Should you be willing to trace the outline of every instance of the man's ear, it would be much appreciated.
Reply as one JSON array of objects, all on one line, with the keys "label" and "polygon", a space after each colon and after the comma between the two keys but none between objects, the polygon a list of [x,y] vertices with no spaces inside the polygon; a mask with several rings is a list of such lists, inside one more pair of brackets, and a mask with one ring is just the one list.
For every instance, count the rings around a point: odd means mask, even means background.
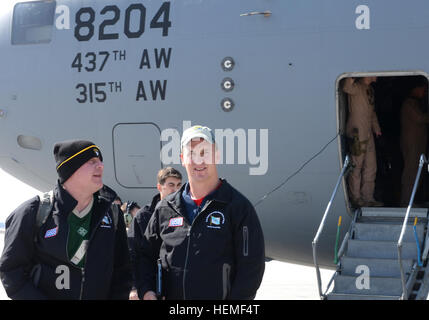
[{"label": "man's ear", "polygon": [[216,165],[220,164],[220,158],[221,156],[219,151],[216,147],[215,152],[215,163]]},{"label": "man's ear", "polygon": [[157,189],[160,193],[161,191],[161,184],[157,183]]},{"label": "man's ear", "polygon": [[180,158],[182,166],[185,167],[183,156],[183,152],[180,153]]}]

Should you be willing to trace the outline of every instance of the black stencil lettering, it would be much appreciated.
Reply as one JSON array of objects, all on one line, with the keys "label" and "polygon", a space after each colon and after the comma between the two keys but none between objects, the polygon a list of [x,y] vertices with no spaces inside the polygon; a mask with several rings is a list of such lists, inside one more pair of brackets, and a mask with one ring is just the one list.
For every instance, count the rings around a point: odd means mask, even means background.
[{"label": "black stencil lettering", "polygon": [[103,21],[100,25],[99,30],[99,40],[109,40],[116,39],[120,38],[118,33],[105,33],[105,27],[107,26],[111,26],[115,25],[118,21],[120,17],[120,11],[118,7],[114,5],[110,5],[112,6],[108,6],[104,7],[100,13],[103,15],[109,12],[113,12],[114,14],[112,19],[108,19]]},{"label": "black stencil lettering", "polygon": [[165,96],[167,83],[167,79],[163,81],[163,85],[161,85],[161,81],[157,79],[154,86],[154,83],[151,79],[150,83],[152,98],[154,101],[157,100],[158,92],[159,92],[161,99],[161,100],[165,100]]},{"label": "black stencil lettering", "polygon": [[[146,9],[143,4],[133,4],[128,7],[126,11],[125,18],[124,32],[128,38],[138,38],[144,33],[145,29],[146,13]],[[140,20],[139,18],[139,27],[137,31],[131,31],[130,28],[131,13],[134,9],[139,11]]]},{"label": "black stencil lettering", "polygon": [[[164,2],[152,20],[150,24],[150,28],[162,28],[162,36],[168,36],[168,30],[171,26],[171,21],[169,21],[170,3],[171,2]],[[162,15],[163,17],[162,21],[159,21],[161,17]]]},{"label": "black stencil lettering", "polygon": [[140,68],[141,69],[146,66],[149,70],[151,68],[150,63],[148,52],[148,50],[146,49],[144,49],[141,60],[139,69]]},{"label": "black stencil lettering", "polygon": [[164,67],[167,68],[169,67],[171,52],[172,48],[168,48],[168,54],[166,54],[166,52],[165,48],[161,48],[159,53],[157,48],[155,48],[155,59],[157,68],[160,68],[162,62],[164,62]]},{"label": "black stencil lettering", "polygon": [[[74,32],[75,38],[79,41],[87,41],[91,39],[94,34],[94,27],[93,23],[95,19],[95,14],[94,10],[90,7],[84,7],[79,10],[76,14],[75,19],[76,24]],[[82,20],[82,15],[85,15],[83,14],[88,14],[89,16],[88,20]],[[82,34],[82,29],[86,29],[88,30],[87,34]]]},{"label": "black stencil lettering", "polygon": [[143,81],[139,81],[137,92],[136,101],[139,101],[142,97],[146,102],[147,98],[145,91],[144,86],[144,85]]}]

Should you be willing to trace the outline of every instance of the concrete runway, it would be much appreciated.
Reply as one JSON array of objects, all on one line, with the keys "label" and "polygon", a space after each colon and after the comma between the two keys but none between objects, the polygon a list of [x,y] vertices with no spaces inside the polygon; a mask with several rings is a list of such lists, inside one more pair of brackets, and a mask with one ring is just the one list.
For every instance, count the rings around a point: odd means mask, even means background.
[{"label": "concrete runway", "polygon": [[[305,266],[272,260],[274,261],[267,262],[263,280],[256,296],[256,300],[320,300],[317,285],[316,271],[314,267]],[[323,288],[324,290],[334,273],[334,270],[321,269],[321,276]]]},{"label": "concrete runway", "polygon": [[[313,267],[304,266],[276,261],[275,260],[266,263],[266,268],[263,280],[256,296],[256,300],[315,300],[319,299],[316,278],[316,273]],[[322,282],[325,287],[333,274],[332,270],[321,269]],[[6,294],[2,285],[0,285],[0,299],[2,300],[9,299]],[[0,243],[1,253],[3,249],[4,234],[0,232]]]}]

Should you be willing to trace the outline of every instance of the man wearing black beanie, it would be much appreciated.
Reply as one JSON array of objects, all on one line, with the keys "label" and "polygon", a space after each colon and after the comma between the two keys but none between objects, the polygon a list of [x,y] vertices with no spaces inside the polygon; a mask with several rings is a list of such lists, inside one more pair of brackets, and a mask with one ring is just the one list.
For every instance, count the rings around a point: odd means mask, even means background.
[{"label": "man wearing black beanie", "polygon": [[[9,297],[13,299],[127,299],[131,288],[132,275],[127,244],[126,231],[123,216],[117,206],[112,204],[116,196],[115,192],[103,184],[102,180],[104,167],[102,155],[99,147],[90,141],[82,140],[70,140],[56,143],[53,150],[58,176],[58,182],[53,191],[53,196],[49,202],[49,210],[43,210],[47,206],[36,196],[18,207],[6,220],[5,246],[0,261],[0,278]],[[47,213],[41,225],[37,223],[43,211]]]}]

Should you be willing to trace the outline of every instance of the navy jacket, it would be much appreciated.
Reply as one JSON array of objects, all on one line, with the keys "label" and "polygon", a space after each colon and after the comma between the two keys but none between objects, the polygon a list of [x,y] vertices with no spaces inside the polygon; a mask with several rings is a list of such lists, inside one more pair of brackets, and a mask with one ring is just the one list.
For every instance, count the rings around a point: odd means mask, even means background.
[{"label": "navy jacket", "polygon": [[[151,217],[154,211],[156,206],[160,201],[160,194],[156,194],[153,198],[150,204],[146,205],[138,211],[136,215],[133,219],[128,231],[128,241],[130,252],[130,256],[133,268],[133,274],[135,275],[137,271],[136,268],[136,261],[140,259],[139,255],[140,255],[142,251],[141,246],[145,231]],[[136,287],[134,283],[134,288]]]},{"label": "navy jacket", "polygon": [[[67,255],[68,223],[68,216],[77,205],[77,201],[58,183],[54,190],[54,203],[52,212],[44,224],[38,230],[35,226],[36,220],[36,215],[40,200],[37,196],[27,201],[20,206],[7,218],[4,250],[0,260],[0,278],[9,297],[13,299],[128,299],[132,279],[127,242],[125,225],[122,214],[117,214],[121,210],[112,211],[112,203],[115,196],[114,191],[105,186],[97,193],[93,206],[89,241],[84,270],[71,263]],[[35,234],[38,239],[34,241]]]},{"label": "navy jacket", "polygon": [[143,239],[137,264],[136,283],[140,299],[149,290],[155,291],[156,265],[157,257],[161,258],[163,270],[162,282],[163,290],[167,299],[253,299],[261,283],[264,272],[265,262],[264,239],[259,220],[253,206],[247,199],[224,180],[222,184],[200,210],[191,225],[188,220],[182,196],[183,191],[187,184],[183,185],[181,189],[162,200],[157,206],[150,220]]}]

